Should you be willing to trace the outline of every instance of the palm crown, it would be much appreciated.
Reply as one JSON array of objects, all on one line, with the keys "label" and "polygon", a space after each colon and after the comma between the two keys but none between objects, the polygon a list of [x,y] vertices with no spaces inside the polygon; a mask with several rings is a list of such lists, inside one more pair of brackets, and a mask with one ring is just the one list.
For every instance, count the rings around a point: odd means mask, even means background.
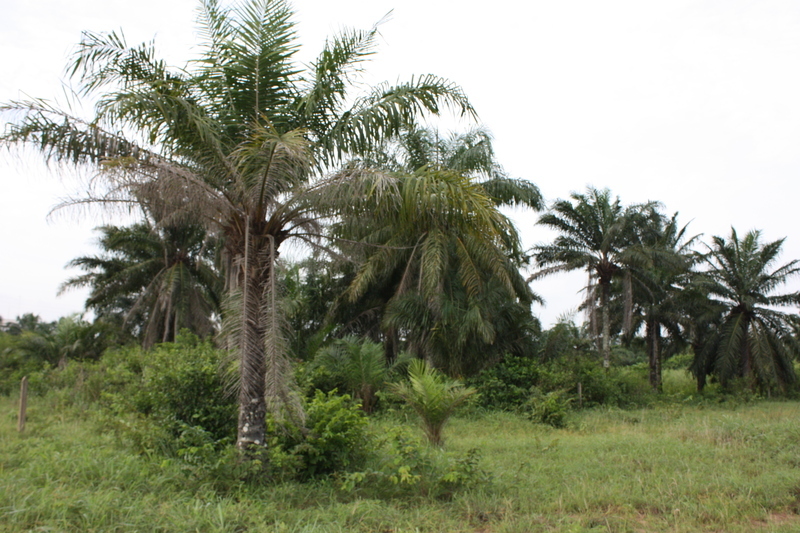
[{"label": "palm crown", "polygon": [[737,377],[745,379],[750,387],[766,389],[777,386],[780,390],[796,382],[792,360],[800,351],[795,334],[798,323],[797,315],[782,312],[775,308],[800,305],[800,292],[775,294],[776,290],[790,278],[800,274],[800,263],[796,260],[774,268],[784,239],[762,244],[759,231],[752,230],[741,239],[733,228],[729,239],[715,236],[706,259],[708,269],[704,274],[708,293],[726,312],[715,334],[709,343],[711,349],[699,352],[699,356],[712,358],[707,362],[694,362],[695,371],[713,370],[724,384]]}]

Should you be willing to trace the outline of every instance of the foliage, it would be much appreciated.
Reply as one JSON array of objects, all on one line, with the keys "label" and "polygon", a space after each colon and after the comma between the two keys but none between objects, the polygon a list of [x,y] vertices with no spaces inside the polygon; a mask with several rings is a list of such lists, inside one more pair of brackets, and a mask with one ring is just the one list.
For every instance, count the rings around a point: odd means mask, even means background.
[{"label": "foliage", "polygon": [[480,455],[477,449],[470,449],[464,455],[448,453],[440,449],[423,445],[403,428],[395,428],[384,437],[377,451],[366,465],[368,469],[348,473],[340,477],[342,490],[363,498],[396,498],[416,496],[437,499],[450,499],[457,491],[479,486],[486,486],[490,479],[489,474],[480,467]]},{"label": "foliage", "polygon": [[585,327],[577,327],[569,315],[561,318],[554,326],[542,333],[538,340],[537,347],[537,356],[542,362],[554,361],[560,358],[567,357],[588,356],[596,354],[596,348]]},{"label": "foliage", "polygon": [[713,334],[695,352],[696,358],[691,367],[700,384],[704,383],[706,374],[711,373],[727,386],[740,379],[752,391],[785,393],[796,388],[797,380],[793,362],[800,352],[800,345],[796,336],[800,322],[796,314],[783,312],[777,309],[800,305],[800,292],[776,294],[776,290],[800,272],[800,264],[797,260],[775,267],[784,239],[762,244],[760,231],[752,230],[741,239],[733,228],[729,238],[714,237],[706,258],[707,270],[703,275],[708,293],[716,304],[725,310],[723,318]]},{"label": "foliage", "polygon": [[480,403],[486,407],[512,411],[529,409],[533,403],[541,402],[544,397],[555,405],[563,401],[575,407],[613,406],[620,407],[645,404],[651,401],[640,370],[613,368],[609,370],[602,369],[593,358],[581,357],[569,357],[550,362],[541,362],[532,358],[506,357],[502,362],[484,372],[472,381],[480,395]]},{"label": "foliage", "polygon": [[186,328],[203,337],[213,333],[215,328],[215,316],[219,313],[222,279],[214,264],[216,246],[210,241],[205,230],[197,224],[154,224],[148,221],[126,227],[104,226],[99,228],[101,255],[79,257],[70,261],[69,266],[81,268],[86,274],[67,280],[62,286],[62,291],[77,287],[92,288],[85,306],[107,320],[115,320],[147,347],[151,347],[155,342],[172,342],[180,330]]},{"label": "foliage", "polygon": [[347,468],[362,461],[370,447],[366,432],[367,420],[357,405],[351,402],[349,395],[339,396],[330,393],[326,395],[320,392],[307,406],[307,435],[300,454],[305,460],[307,476],[318,476]]},{"label": "foliage", "polygon": [[289,340],[293,356],[303,361],[310,361],[324,343],[340,331],[348,329],[346,324],[341,324],[332,319],[331,305],[345,290],[352,276],[353,266],[349,263],[330,261],[314,255],[298,262],[283,262],[282,275],[283,298],[290,336]]},{"label": "foliage", "polygon": [[[159,344],[151,351],[145,353],[132,349],[126,350],[124,354],[107,356],[112,360],[128,360],[127,368],[106,368],[108,382],[102,394],[102,401],[110,410],[112,424],[122,430],[147,432],[156,427],[155,433],[164,436],[168,441],[152,445],[158,448],[175,450],[197,445],[198,440],[212,442],[217,450],[233,441],[236,424],[236,401],[229,388],[230,377],[225,375],[222,364],[227,354],[214,348],[208,341],[202,342],[194,335],[183,331],[174,343]],[[135,438],[149,440],[146,436],[140,435]]]},{"label": "foliage", "polygon": [[0,394],[7,394],[18,387],[23,376],[29,376],[29,388],[33,393],[42,392],[47,385],[41,378],[51,369],[56,366],[63,368],[70,361],[88,361],[98,359],[106,348],[118,342],[120,336],[118,330],[112,325],[100,319],[91,324],[78,315],[70,315],[52,323],[42,323],[38,316],[26,315],[8,324],[5,332],[0,331]]},{"label": "foliage", "polygon": [[[630,267],[641,261],[644,255],[640,253],[631,253],[636,240],[636,228],[653,208],[654,204],[623,206],[619,198],[613,198],[609,189],[599,190],[589,186],[586,194],[572,193],[571,200],[556,199],[548,212],[540,217],[538,223],[559,232],[552,244],[539,244],[532,249],[538,269],[530,279],[536,279],[561,271],[586,270],[590,280],[587,288],[586,306],[592,311],[599,305],[602,320],[597,320],[595,313],[590,313],[594,333],[598,322],[602,325],[600,349],[604,367],[610,367],[611,351],[611,321],[609,303],[610,293],[613,280],[620,280],[631,274]],[[626,324],[631,310],[626,308],[624,315]]]},{"label": "foliage", "polygon": [[407,356],[403,353],[393,365],[387,366],[382,345],[365,339],[359,339],[353,336],[347,336],[334,342],[318,351],[312,365],[324,371],[329,391],[334,388],[347,393],[361,402],[361,406],[366,413],[372,413],[376,406],[378,394],[385,386],[393,369],[399,365],[407,362]]},{"label": "foliage", "polygon": [[629,250],[630,255],[641,255],[640,261],[632,269],[632,294],[634,309],[634,324],[630,331],[636,331],[644,323],[644,350],[647,354],[650,384],[655,392],[661,391],[662,362],[687,346],[692,324],[688,317],[697,302],[691,296],[691,291],[687,289],[691,284],[695,274],[693,269],[698,261],[698,256],[691,248],[698,237],[687,237],[687,226],[679,226],[676,213],[670,219],[654,208],[637,218],[639,223],[635,226],[636,242]]},{"label": "foliage", "polygon": [[469,379],[468,383],[478,390],[480,404],[490,409],[511,410],[519,408],[529,399],[532,387],[546,380],[545,376],[549,371],[546,366],[530,358],[507,355],[502,361],[485,370],[477,376]]},{"label": "foliage", "polygon": [[[542,202],[538,187],[524,180],[509,179],[495,162],[489,136],[485,132],[451,136],[446,142],[435,140],[432,131],[412,129],[371,157],[352,165],[369,178],[348,196],[362,198],[349,209],[347,217],[332,228],[335,235],[344,238],[343,251],[360,265],[340,306],[351,314],[344,321],[359,323],[360,332],[385,341],[390,361],[403,347],[452,376],[471,374],[494,362],[506,351],[521,352],[530,345],[532,335],[538,331],[538,322],[530,316],[530,303],[541,300],[529,290],[518,270],[522,254],[517,231],[498,207],[519,204],[540,210]],[[373,170],[375,164],[395,171],[389,174]]]},{"label": "foliage", "polygon": [[561,428],[566,427],[566,420],[573,398],[569,397],[567,391],[559,390],[544,393],[537,387],[532,387],[530,397],[526,403],[524,408],[531,420],[557,428]]},{"label": "foliage", "polygon": [[413,360],[409,366],[408,381],[393,384],[391,390],[403,398],[408,404],[420,417],[424,432],[429,442],[435,446],[443,446],[442,432],[447,422],[454,412],[456,408],[478,391],[446,376],[421,360]]},{"label": "foliage", "polygon": [[186,427],[198,427],[207,432],[216,440],[228,442],[232,439],[236,416],[235,399],[226,384],[230,380],[221,366],[227,355],[216,349],[208,342],[201,342],[191,334],[182,331],[175,343],[160,344],[148,355],[140,382],[132,392],[132,402],[137,411],[162,421],[173,428],[173,432],[184,432]]}]

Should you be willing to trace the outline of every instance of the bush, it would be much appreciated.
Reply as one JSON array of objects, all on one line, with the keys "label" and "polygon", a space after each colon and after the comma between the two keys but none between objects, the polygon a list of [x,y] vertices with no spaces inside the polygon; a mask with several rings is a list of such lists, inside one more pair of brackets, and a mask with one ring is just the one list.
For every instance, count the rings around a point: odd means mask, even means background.
[{"label": "bush", "polygon": [[434,368],[429,367],[423,360],[413,360],[409,366],[409,378],[407,382],[393,384],[391,391],[403,398],[408,404],[419,416],[426,436],[432,445],[439,446],[443,444],[442,432],[447,422],[457,407],[466,401],[476,390],[448,377]]},{"label": "bush", "polygon": [[603,369],[596,360],[584,357],[566,358],[542,364],[533,358],[508,357],[503,361],[481,374],[471,382],[479,391],[482,405],[491,408],[510,410],[530,409],[532,392],[541,400],[541,396],[556,392],[565,398],[569,398],[574,407],[591,407],[601,405],[623,407],[648,403],[652,398],[642,369]]},{"label": "bush", "polygon": [[424,445],[419,439],[415,439],[405,427],[391,429],[387,436],[369,462],[364,470],[350,473],[340,477],[340,485],[343,490],[356,494],[360,497],[378,499],[412,497],[416,496],[441,499],[450,499],[456,491],[482,484],[488,483],[490,479],[488,473],[480,468],[480,456],[477,450],[473,449],[463,454],[446,453],[442,449]]},{"label": "bush", "polygon": [[539,389],[534,387],[530,398],[525,406],[528,413],[529,418],[535,422],[545,424],[557,428],[561,428],[566,427],[567,416],[570,409],[573,398],[569,397],[566,391],[562,390],[553,391],[548,393],[542,393]]},{"label": "bush", "polygon": [[235,439],[237,423],[237,400],[226,385],[220,368],[225,356],[224,352],[216,349],[208,342],[200,342],[196,336],[182,333],[175,342],[158,345],[147,357],[139,383],[131,398],[137,411],[162,421],[176,437],[184,431],[186,426],[197,427],[210,434],[213,439],[218,441]]},{"label": "bush", "polygon": [[311,375],[319,380],[317,388],[327,387],[328,391],[336,389],[349,394],[360,401],[365,412],[372,413],[376,406],[378,392],[384,387],[392,370],[386,363],[383,345],[366,339],[360,339],[354,336],[347,336],[334,342],[318,351],[312,364]]},{"label": "bush", "polygon": [[548,371],[546,367],[535,360],[530,358],[514,356],[506,356],[502,361],[469,380],[469,384],[477,388],[481,405],[489,408],[511,410],[517,409],[528,401],[532,387],[543,381],[545,375]]},{"label": "bush", "polygon": [[306,408],[306,420],[307,434],[303,443],[297,450],[304,460],[306,476],[313,477],[345,469],[358,464],[365,458],[368,451],[367,418],[357,403],[352,401],[349,395],[338,396],[334,393],[323,393],[318,391]]},{"label": "bush", "polygon": [[[308,400],[305,407],[306,415],[305,429],[290,423],[277,423],[273,417],[268,422],[268,433],[272,435],[268,450],[271,460],[283,464],[293,472],[275,472],[281,477],[295,477],[299,479],[309,479],[361,466],[374,444],[367,431],[368,419],[358,403],[352,400],[349,395],[338,395],[334,392],[324,393],[318,390],[313,398]],[[280,471],[279,464],[274,466]]]},{"label": "bush", "polygon": [[192,448],[184,441],[188,435],[203,435],[217,450],[235,440],[237,421],[236,399],[229,391],[226,378],[220,368],[227,354],[214,348],[208,341],[202,342],[192,334],[180,334],[174,343],[160,344],[150,351],[132,347],[108,352],[101,360],[97,369],[103,377],[100,401],[106,411],[106,423],[121,433],[132,442],[139,451],[152,451],[174,455],[178,450]]}]

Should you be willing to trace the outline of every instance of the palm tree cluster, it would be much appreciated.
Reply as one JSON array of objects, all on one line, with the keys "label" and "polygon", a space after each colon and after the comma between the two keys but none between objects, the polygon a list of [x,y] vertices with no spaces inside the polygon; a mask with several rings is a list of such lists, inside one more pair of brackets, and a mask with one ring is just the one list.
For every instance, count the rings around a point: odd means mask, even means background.
[{"label": "palm tree cluster", "polygon": [[[104,246],[111,253],[135,254],[129,237],[166,237],[165,230],[184,224],[200,225],[220,243],[218,267],[224,278],[223,328],[229,347],[238,349],[240,370],[238,446],[243,450],[264,444],[267,402],[292,406],[286,339],[279,301],[276,268],[281,244],[291,238],[319,246],[326,220],[346,225],[344,219],[365,216],[376,201],[390,210],[430,193],[430,253],[412,252],[436,262],[436,277],[423,282],[431,290],[443,276],[441,223],[470,227],[471,240],[460,240],[452,252],[477,263],[461,276],[475,294],[477,269],[489,266],[504,274],[506,290],[525,294],[527,289],[507,263],[509,222],[499,214],[483,189],[456,172],[404,177],[345,162],[374,154],[379,146],[411,129],[417,118],[450,109],[461,115],[474,116],[472,106],[456,84],[429,74],[393,86],[382,84],[355,98],[351,90],[364,60],[374,52],[376,29],[344,32],[328,40],[317,60],[304,70],[293,61],[298,49],[291,10],[286,0],[254,0],[225,8],[215,0],[202,0],[200,10],[201,56],[182,69],[171,68],[158,57],[152,43],[129,47],[120,33],[85,33],[68,71],[79,85],[79,94],[98,98],[94,117],[87,121],[41,101],[12,102],[3,107],[18,116],[1,140],[8,145],[27,144],[38,148],[47,161],[91,169],[103,186],[79,202],[159,205],[158,227],[106,228]],[[74,263],[89,272],[67,285],[91,284],[97,306],[115,305],[104,294],[133,301],[132,308],[147,309],[146,338],[168,339],[190,317],[177,310],[207,299],[198,294],[201,285],[174,281],[188,272],[184,261],[175,261],[163,243],[138,243],[151,255],[160,247],[165,257],[145,268],[152,281],[145,285],[130,268],[129,257],[80,258]],[[397,193],[352,197],[369,186]],[[394,221],[411,227],[408,206]],[[415,251],[406,231],[398,248]],[[397,225],[381,223],[384,227],[370,226],[385,235]],[[353,290],[356,294],[369,277],[362,273]],[[483,249],[480,257],[469,248]]]},{"label": "palm tree cluster", "polygon": [[[762,244],[759,231],[751,231],[741,240],[732,228],[730,239],[715,236],[706,250],[696,250],[700,236],[689,236],[687,226],[678,224],[677,213],[669,217],[662,213],[660,204],[653,202],[625,206],[606,189],[600,190],[590,187],[585,194],[573,193],[571,200],[557,200],[538,222],[558,232],[553,242],[533,247],[532,254],[538,267],[531,280],[561,271],[586,270],[589,277],[584,305],[606,368],[610,365],[613,331],[620,332],[622,342],[630,343],[634,334],[643,328],[652,388],[661,390],[661,363],[665,357],[691,347],[696,355],[691,367],[701,390],[710,374],[725,384],[736,378],[744,379],[752,390],[785,390],[796,382],[792,361],[800,354],[796,336],[798,314],[781,312],[778,308],[800,305],[800,293],[774,294],[777,289],[800,271],[796,260],[773,269],[783,240]],[[598,307],[601,327],[597,327]]]},{"label": "palm tree cluster", "polygon": [[121,324],[124,330],[140,340],[146,348],[157,342],[172,342],[180,330],[186,328],[203,337],[214,333],[216,326],[216,314],[220,307],[222,280],[215,264],[215,243],[209,240],[206,232],[201,226],[188,224],[158,225],[148,222],[140,222],[127,227],[105,226],[99,228],[101,235],[99,243],[104,255],[78,257],[67,265],[85,270],[85,274],[66,280],[61,291],[79,287],[89,287],[91,291],[86,302],[87,309],[94,311],[96,317]]},{"label": "palm tree cluster", "polygon": [[[443,376],[473,375],[507,355],[526,356],[538,351],[554,360],[569,330],[543,336],[530,305],[542,302],[528,283],[560,271],[583,270],[588,276],[583,307],[604,367],[611,367],[613,344],[643,342],[653,389],[660,390],[663,358],[690,348],[696,354],[692,367],[701,389],[710,375],[727,384],[741,378],[752,389],[787,391],[795,382],[797,316],[777,309],[800,304],[800,293],[774,294],[800,267],[795,261],[773,268],[783,240],[762,244],[759,232],[714,239],[707,250],[697,250],[698,240],[657,202],[625,205],[607,189],[591,189],[554,202],[538,222],[558,233],[554,240],[525,251],[516,227],[500,208],[519,205],[539,212],[546,207],[539,189],[529,181],[511,178],[496,161],[490,133],[481,128],[448,135],[420,126],[421,120],[448,110],[474,119],[471,103],[456,84],[431,74],[354,93],[363,64],[374,52],[377,30],[344,31],[328,40],[315,62],[300,67],[292,10],[286,0],[250,0],[225,8],[215,0],[200,0],[200,56],[179,70],[159,59],[153,44],[129,46],[120,33],[85,33],[68,70],[81,96],[96,98],[95,116],[85,119],[39,100],[12,102],[2,108],[16,117],[0,139],[5,146],[33,145],[48,162],[77,167],[96,176],[88,196],[72,202],[126,205],[143,212],[145,221],[126,227],[100,227],[101,255],[76,258],[70,265],[85,271],[63,286],[91,288],[86,307],[146,345],[171,341],[182,327],[203,335],[219,334],[220,343],[238,354],[239,382],[238,448],[246,452],[265,446],[267,410],[286,409],[303,419],[293,390],[290,355],[310,360],[321,345],[317,363],[328,366],[369,411],[375,404],[375,391],[404,349],[420,361],[411,368],[411,385],[396,387],[397,394],[410,398],[445,390],[453,407],[471,394]],[[312,250],[312,258],[293,264],[280,256],[290,239]],[[520,271],[530,259],[536,264],[527,282]],[[439,442],[441,427],[430,429],[430,440]]]}]

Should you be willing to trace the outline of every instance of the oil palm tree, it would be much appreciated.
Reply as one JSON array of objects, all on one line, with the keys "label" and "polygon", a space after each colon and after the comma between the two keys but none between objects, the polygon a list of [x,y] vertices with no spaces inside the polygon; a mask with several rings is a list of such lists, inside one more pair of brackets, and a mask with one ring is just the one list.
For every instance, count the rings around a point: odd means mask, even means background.
[{"label": "oil palm tree", "polygon": [[62,291],[77,287],[89,287],[91,291],[85,306],[94,311],[96,316],[108,319],[118,318],[148,348],[156,342],[172,342],[180,329],[187,328],[202,337],[214,332],[220,309],[222,279],[214,264],[216,248],[201,226],[186,224],[159,226],[148,221],[125,227],[108,225],[100,228],[99,244],[104,253],[100,255],[79,257],[71,261],[67,266],[81,268],[87,273],[67,280],[62,286]]},{"label": "oil palm tree", "polygon": [[776,290],[790,278],[800,274],[800,262],[794,260],[780,266],[774,266],[785,239],[762,243],[760,231],[752,230],[741,239],[733,228],[729,238],[714,236],[706,258],[707,270],[704,274],[710,296],[726,310],[716,333],[709,341],[710,349],[698,353],[712,359],[707,364],[694,364],[697,369],[711,368],[723,385],[728,385],[734,378],[741,378],[751,390],[778,390],[783,392],[797,382],[792,360],[800,353],[800,346],[795,335],[796,329],[800,321],[796,313],[785,313],[776,308],[800,306],[800,292],[776,294]]},{"label": "oil palm tree", "polygon": [[391,390],[404,399],[419,416],[425,434],[430,444],[434,446],[443,446],[443,429],[458,406],[462,404],[478,391],[473,388],[464,386],[461,382],[449,378],[420,360],[414,360],[409,364],[408,381],[393,384]]},{"label": "oil palm tree", "polygon": [[[642,218],[636,230],[638,242],[630,248],[630,254],[642,254],[641,260],[634,262],[639,266],[632,269],[635,281],[633,295],[637,309],[645,328],[645,343],[648,360],[650,385],[656,391],[662,391],[662,359],[686,344],[686,315],[688,301],[686,289],[693,279],[693,268],[697,261],[697,255],[692,248],[699,236],[687,237],[688,225],[678,225],[677,212],[671,217],[666,217],[654,208]],[[665,344],[664,331],[671,342]]]},{"label": "oil palm tree", "polygon": [[587,270],[589,277],[587,302],[592,310],[597,300],[602,314],[601,352],[604,367],[610,367],[610,345],[611,327],[610,308],[611,285],[613,280],[622,278],[628,266],[642,255],[628,253],[636,241],[635,227],[639,216],[646,211],[646,206],[636,205],[624,207],[618,197],[612,199],[611,192],[607,189],[600,190],[589,186],[586,194],[572,193],[571,200],[556,199],[548,212],[540,217],[538,223],[559,232],[553,243],[535,246],[532,251],[539,269],[528,279],[531,281],[554,273],[575,270]]},{"label": "oil palm tree", "polygon": [[265,444],[267,398],[289,400],[288,365],[277,307],[275,261],[281,244],[291,236],[308,241],[319,232],[318,214],[304,191],[319,171],[372,148],[377,143],[398,133],[422,113],[438,113],[447,106],[470,116],[474,112],[460,89],[451,82],[428,74],[394,86],[380,85],[355,99],[350,88],[365,59],[374,52],[376,30],[343,32],[328,41],[319,57],[307,70],[297,66],[293,58],[298,48],[291,9],[285,0],[250,0],[225,9],[214,0],[200,1],[201,56],[183,69],[170,69],[149,44],[129,48],[120,34],[85,34],[69,71],[81,84],[81,94],[99,96],[95,118],[85,122],[40,101],[11,103],[4,108],[23,114],[3,138],[4,143],[28,143],[38,148],[48,160],[91,167],[100,172],[103,193],[89,199],[105,202],[137,202],[144,198],[162,198],[169,220],[192,214],[214,228],[222,241],[228,297],[224,325],[240,355],[239,413],[237,445],[243,450]]},{"label": "oil palm tree", "polygon": [[[369,178],[361,191],[349,195],[364,198],[336,227],[338,234],[359,242],[348,251],[361,265],[345,295],[351,304],[362,299],[372,311],[373,319],[389,349],[398,347],[401,332],[411,352],[450,374],[472,373],[507,351],[518,351],[538,325],[530,315],[530,302],[540,299],[529,290],[517,267],[522,254],[516,229],[498,210],[499,205],[522,204],[539,210],[543,205],[538,188],[528,181],[509,179],[495,161],[489,135],[483,130],[476,130],[440,141],[434,132],[417,128],[405,131],[398,142],[384,145],[384,149],[355,165]],[[395,171],[391,174],[371,171],[376,164]]]}]

